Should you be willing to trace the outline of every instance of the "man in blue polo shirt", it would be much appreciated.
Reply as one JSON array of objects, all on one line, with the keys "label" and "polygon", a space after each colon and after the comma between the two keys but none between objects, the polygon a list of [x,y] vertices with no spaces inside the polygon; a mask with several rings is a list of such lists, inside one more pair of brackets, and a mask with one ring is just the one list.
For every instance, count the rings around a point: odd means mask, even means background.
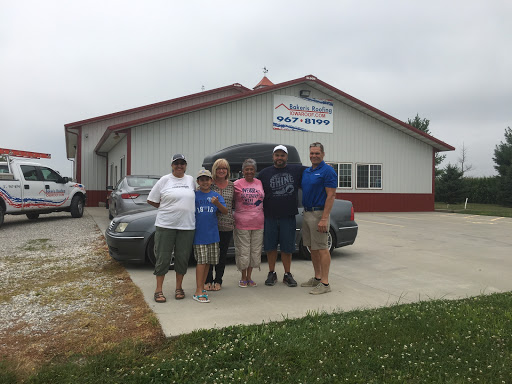
[{"label": "man in blue polo shirt", "polygon": [[304,208],[304,214],[302,230],[303,245],[309,247],[311,251],[311,257],[315,275],[306,282],[301,284],[302,287],[312,287],[311,294],[321,294],[330,292],[331,288],[329,284],[328,277],[331,259],[328,244],[328,237],[330,217],[329,217],[335,198],[337,183],[337,175],[333,168],[325,163],[323,159],[325,155],[323,144],[316,142],[310,145],[310,160],[313,165],[305,170],[302,177],[302,201]]}]

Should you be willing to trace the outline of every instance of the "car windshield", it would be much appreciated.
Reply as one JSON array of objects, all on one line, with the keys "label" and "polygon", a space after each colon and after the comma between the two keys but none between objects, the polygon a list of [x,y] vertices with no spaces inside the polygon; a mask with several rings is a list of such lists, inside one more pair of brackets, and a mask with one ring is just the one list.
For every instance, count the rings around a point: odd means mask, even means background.
[{"label": "car windshield", "polygon": [[138,177],[129,177],[128,179],[127,177],[127,182],[130,187],[139,188],[143,187],[152,188],[156,183],[159,179],[159,178]]}]

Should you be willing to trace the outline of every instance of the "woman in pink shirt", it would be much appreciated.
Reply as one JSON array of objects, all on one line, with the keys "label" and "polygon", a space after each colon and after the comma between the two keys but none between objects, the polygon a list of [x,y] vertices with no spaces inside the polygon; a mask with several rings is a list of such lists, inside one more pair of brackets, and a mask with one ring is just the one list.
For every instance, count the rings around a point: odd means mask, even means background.
[{"label": "woman in pink shirt", "polygon": [[242,275],[239,283],[239,287],[255,287],[257,284],[252,280],[251,276],[253,268],[259,268],[261,261],[261,252],[263,240],[264,217],[263,206],[264,191],[261,181],[255,178],[257,166],[255,160],[251,159],[246,159],[242,165],[242,171],[245,178],[234,181],[234,207],[235,205],[234,217],[235,221],[234,238],[236,265]]}]

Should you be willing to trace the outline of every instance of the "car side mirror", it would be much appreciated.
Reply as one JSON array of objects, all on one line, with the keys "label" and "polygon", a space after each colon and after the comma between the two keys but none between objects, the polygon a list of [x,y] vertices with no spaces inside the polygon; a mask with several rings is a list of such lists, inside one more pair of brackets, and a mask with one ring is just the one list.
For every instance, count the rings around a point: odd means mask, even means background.
[{"label": "car side mirror", "polygon": [[106,189],[107,187],[107,191],[112,191],[114,189],[113,186],[107,186]]},{"label": "car side mirror", "polygon": [[67,184],[70,180],[71,179],[67,177],[63,177],[62,176],[61,181],[63,184]]}]

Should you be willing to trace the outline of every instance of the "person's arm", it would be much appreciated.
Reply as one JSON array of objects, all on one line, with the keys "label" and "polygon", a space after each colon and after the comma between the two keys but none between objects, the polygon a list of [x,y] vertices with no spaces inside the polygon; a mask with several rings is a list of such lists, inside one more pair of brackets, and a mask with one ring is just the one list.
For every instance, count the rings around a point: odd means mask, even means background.
[{"label": "person's arm", "polygon": [[320,232],[324,232],[324,233],[329,231],[329,220],[328,222],[330,212],[332,209],[336,195],[336,188],[325,188],[327,196],[324,207],[323,213],[318,225],[318,231]]},{"label": "person's arm", "polygon": [[147,203],[152,206],[156,208],[159,208],[160,203],[152,202],[154,201],[147,200]]},{"label": "person's arm", "polygon": [[214,197],[211,198],[211,203],[215,205],[222,214],[227,214],[228,212],[228,211],[227,207],[220,202],[218,198],[214,196]]}]

